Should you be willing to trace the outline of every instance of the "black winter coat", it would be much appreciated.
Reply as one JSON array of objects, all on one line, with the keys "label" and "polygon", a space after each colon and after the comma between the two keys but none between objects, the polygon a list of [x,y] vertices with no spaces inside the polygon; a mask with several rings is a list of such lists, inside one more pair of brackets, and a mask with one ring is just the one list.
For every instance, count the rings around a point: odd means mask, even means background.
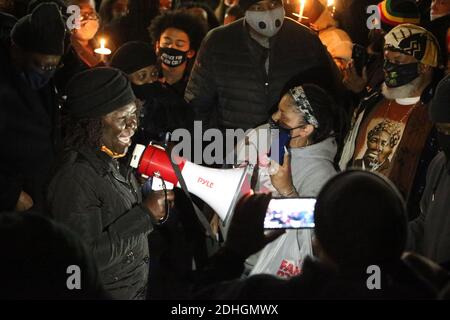
[{"label": "black winter coat", "polygon": [[[320,79],[317,84],[323,87],[330,87],[337,86],[337,71],[325,48],[318,37],[306,27],[289,18],[285,18],[282,28],[271,40],[271,49],[265,49],[251,38],[243,18],[226,26],[217,28],[210,31],[204,40],[197,56],[185,94],[185,99],[192,104],[197,120],[201,120],[211,127],[249,129],[266,122],[278,103],[282,89],[291,78],[301,74],[306,82],[316,82],[309,79]],[[267,74],[265,68],[266,55],[269,55],[269,69]]]},{"label": "black winter coat", "polygon": [[140,205],[142,198],[138,184],[131,171],[125,172],[120,170],[119,163],[100,151],[95,151],[88,148],[83,148],[77,151],[71,150],[64,157],[58,170],[50,183],[48,193],[48,203],[55,220],[64,224],[81,236],[94,255],[104,287],[116,299],[144,299],[147,282],[149,254],[147,236],[153,229],[153,221],[147,209]]},{"label": "black winter coat", "polygon": [[8,43],[0,43],[0,134],[2,138],[0,142],[0,211],[13,209],[18,199],[21,190],[27,192],[32,198],[34,202],[34,209],[38,210],[42,208],[44,203],[45,186],[48,181],[48,176],[53,164],[60,137],[58,116],[59,112],[55,89],[50,83],[40,90],[32,90],[26,81],[12,65],[10,56]]}]

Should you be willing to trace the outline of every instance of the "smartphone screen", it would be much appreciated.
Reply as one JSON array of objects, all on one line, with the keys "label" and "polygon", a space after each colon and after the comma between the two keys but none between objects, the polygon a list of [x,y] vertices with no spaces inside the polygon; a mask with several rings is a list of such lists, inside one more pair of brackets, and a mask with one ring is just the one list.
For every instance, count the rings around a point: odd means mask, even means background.
[{"label": "smartphone screen", "polygon": [[264,229],[311,229],[315,227],[314,218],[314,210],[316,199],[314,198],[275,198],[270,201],[267,209],[264,224]]}]

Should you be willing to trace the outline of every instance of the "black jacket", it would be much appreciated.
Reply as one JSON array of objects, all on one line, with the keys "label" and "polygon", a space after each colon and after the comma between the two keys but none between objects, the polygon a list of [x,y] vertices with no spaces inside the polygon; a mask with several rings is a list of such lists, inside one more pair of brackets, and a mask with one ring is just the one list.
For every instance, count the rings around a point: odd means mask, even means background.
[{"label": "black jacket", "polygon": [[147,236],[153,229],[153,222],[147,209],[140,205],[142,199],[139,186],[131,171],[125,172],[120,170],[118,162],[101,151],[95,151],[88,148],[84,148],[80,150],[67,152],[61,162],[60,166],[50,184],[48,192],[48,203],[55,220],[66,225],[72,230],[78,233],[92,251],[100,272],[101,279],[106,290],[116,299],[138,299],[144,297],[147,283],[149,253]]},{"label": "black jacket", "polygon": [[41,209],[44,202],[44,192],[45,186],[48,181],[48,175],[53,164],[60,137],[59,126],[59,109],[54,87],[50,83],[40,90],[32,90],[20,72],[12,66],[9,50],[9,43],[0,43],[0,133],[2,137],[0,144],[0,211],[13,209],[18,199],[21,190],[25,191],[32,197],[36,209]]},{"label": "black jacket", "polygon": [[410,232],[409,236],[409,249],[417,252],[438,263],[445,263],[450,261],[450,198],[448,194],[450,189],[450,164],[447,160],[444,153],[440,152],[433,160],[428,169],[426,183],[426,187],[421,200],[421,212],[420,216],[409,224],[409,228]]},{"label": "black jacket", "polygon": [[[329,87],[337,86],[337,78],[336,69],[325,48],[318,37],[306,27],[289,18],[285,18],[282,28],[270,41],[271,49],[265,49],[251,38],[243,18],[226,26],[217,28],[210,31],[204,40],[197,56],[185,94],[185,99],[192,104],[197,120],[203,120],[209,127],[249,129],[266,122],[278,103],[282,89],[292,77],[302,74],[307,83],[310,79],[319,80],[318,86]],[[266,55],[269,55],[269,69],[267,74],[265,68]]]},{"label": "black jacket", "polygon": [[141,117],[137,134],[133,140],[137,143],[147,145],[151,140],[155,141],[164,142],[166,132],[172,132],[177,129],[184,129],[191,130],[193,123],[193,113],[183,98],[178,95],[174,88],[157,82],[156,83],[140,85],[132,85],[136,97],[143,102],[143,107],[141,111]]}]

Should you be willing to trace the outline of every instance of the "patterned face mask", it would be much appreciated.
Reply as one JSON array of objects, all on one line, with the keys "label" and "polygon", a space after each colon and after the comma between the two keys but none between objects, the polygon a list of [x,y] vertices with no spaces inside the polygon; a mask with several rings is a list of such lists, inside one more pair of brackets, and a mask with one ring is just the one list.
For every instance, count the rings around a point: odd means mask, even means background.
[{"label": "patterned face mask", "polygon": [[385,83],[387,87],[394,88],[402,86],[408,84],[419,76],[418,67],[418,63],[400,64],[395,64],[385,60],[384,66],[385,78]]}]

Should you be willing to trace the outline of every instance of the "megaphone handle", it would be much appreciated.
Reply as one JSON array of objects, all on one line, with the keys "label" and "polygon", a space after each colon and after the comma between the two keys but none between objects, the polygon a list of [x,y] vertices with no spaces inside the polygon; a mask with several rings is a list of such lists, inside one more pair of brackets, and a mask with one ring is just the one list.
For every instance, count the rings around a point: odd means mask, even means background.
[{"label": "megaphone handle", "polygon": [[166,151],[169,157],[169,160],[172,166],[181,188],[185,194],[192,204],[197,217],[204,228],[205,230],[206,235],[215,239],[214,234],[210,225],[206,218],[198,207],[193,201],[191,196],[186,185],[185,181],[177,164],[173,162],[171,156],[166,148]]}]

